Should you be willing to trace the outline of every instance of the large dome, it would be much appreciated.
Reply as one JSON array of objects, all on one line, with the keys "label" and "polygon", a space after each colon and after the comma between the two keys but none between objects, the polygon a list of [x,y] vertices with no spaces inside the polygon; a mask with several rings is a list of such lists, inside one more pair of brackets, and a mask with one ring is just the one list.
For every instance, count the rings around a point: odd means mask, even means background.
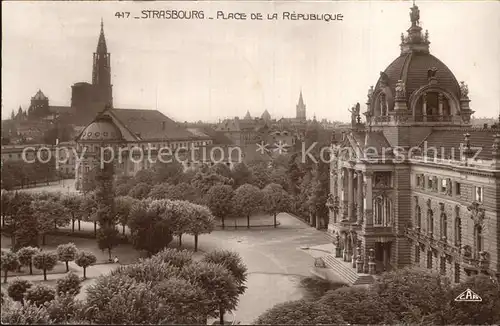
[{"label": "large dome", "polygon": [[[444,63],[434,56],[427,52],[409,52],[403,53],[390,64],[384,71],[387,77],[387,85],[394,93],[397,82],[400,80],[404,82],[406,87],[406,98],[409,99],[413,92],[423,86],[428,84],[428,74],[430,69],[436,68],[435,78],[436,84],[450,92],[458,98],[460,98],[460,87],[458,82],[454,75],[451,71]],[[380,87],[385,76],[382,74],[377,82],[376,89]]]},{"label": "large dome", "polygon": [[123,139],[120,131],[118,127],[114,123],[111,117],[107,115],[100,114],[91,124],[87,126],[80,136],[80,140],[87,141],[120,141]]}]

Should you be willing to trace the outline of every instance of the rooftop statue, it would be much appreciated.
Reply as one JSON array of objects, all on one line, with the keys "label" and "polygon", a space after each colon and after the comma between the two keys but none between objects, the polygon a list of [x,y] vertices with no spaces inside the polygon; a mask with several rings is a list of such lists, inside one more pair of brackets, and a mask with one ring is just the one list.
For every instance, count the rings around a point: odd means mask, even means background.
[{"label": "rooftop statue", "polygon": [[410,17],[412,24],[412,26],[414,26],[418,24],[420,16],[420,12],[417,6],[415,5],[414,4],[412,8],[411,6]]},{"label": "rooftop statue", "polygon": [[461,97],[464,98],[468,98],[468,94],[469,92],[468,87],[463,80],[462,82],[461,80],[460,85],[460,89]]}]

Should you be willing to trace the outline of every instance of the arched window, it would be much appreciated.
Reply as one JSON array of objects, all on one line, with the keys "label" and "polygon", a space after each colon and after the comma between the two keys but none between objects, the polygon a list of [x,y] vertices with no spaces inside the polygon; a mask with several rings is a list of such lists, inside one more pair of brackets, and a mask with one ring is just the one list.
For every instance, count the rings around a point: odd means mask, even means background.
[{"label": "arched window", "polygon": [[446,241],[447,237],[447,217],[445,213],[442,213],[441,216],[441,240],[442,240]]},{"label": "arched window", "polygon": [[419,231],[421,227],[421,210],[420,206],[416,206],[416,213],[415,224],[416,228],[418,228]]},{"label": "arched window", "polygon": [[384,196],[378,196],[374,201],[374,225],[383,226],[391,226],[391,220],[392,214],[391,212],[392,208],[392,204],[390,199]]},{"label": "arched window", "polygon": [[374,213],[375,211],[374,224],[377,225],[382,225],[383,221],[383,212],[384,214],[383,205],[383,198],[381,197],[377,197],[375,200],[375,208]]},{"label": "arched window", "polygon": [[459,212],[458,207],[456,211],[455,222],[455,245],[458,247],[462,246],[461,245],[462,232],[461,227],[461,221]]},{"label": "arched window", "polygon": [[428,232],[432,237],[432,235],[434,232],[434,226],[433,211],[430,209],[428,209],[427,218],[427,224]]},{"label": "arched window", "polygon": [[483,250],[483,243],[482,226],[478,225],[477,224],[474,228],[474,235],[475,249],[475,253],[477,254]]}]

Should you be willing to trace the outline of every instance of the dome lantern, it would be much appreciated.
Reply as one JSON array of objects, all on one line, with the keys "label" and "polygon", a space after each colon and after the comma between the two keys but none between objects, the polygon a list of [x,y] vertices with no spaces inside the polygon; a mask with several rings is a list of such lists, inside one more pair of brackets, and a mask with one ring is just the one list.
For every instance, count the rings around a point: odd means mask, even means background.
[{"label": "dome lantern", "polygon": [[407,36],[401,35],[401,54],[404,54],[414,52],[429,53],[429,35],[427,30],[423,35],[422,30],[419,23],[420,15],[420,11],[418,7],[413,2],[413,7],[410,8],[410,17],[411,25],[407,32]]}]

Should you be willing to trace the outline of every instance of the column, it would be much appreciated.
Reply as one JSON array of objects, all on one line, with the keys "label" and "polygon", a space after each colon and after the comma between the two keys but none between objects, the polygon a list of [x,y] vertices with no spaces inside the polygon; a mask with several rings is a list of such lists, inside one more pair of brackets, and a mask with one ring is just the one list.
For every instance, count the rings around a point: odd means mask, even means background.
[{"label": "column", "polygon": [[363,175],[362,171],[357,171],[357,201],[356,201],[358,205],[357,208],[357,224],[361,225],[363,222]]},{"label": "column", "polygon": [[427,120],[426,116],[427,114],[427,95],[425,92],[422,97],[423,101],[422,112],[423,117],[423,121],[426,122]]},{"label": "column", "polygon": [[369,171],[364,172],[364,176],[366,184],[366,192],[364,200],[365,220],[364,218],[365,226],[371,227],[373,224],[373,212],[372,203],[373,205],[372,196],[372,180],[373,172]]},{"label": "column", "polygon": [[354,221],[354,170],[352,169],[348,169],[348,215],[348,219],[350,222]]},{"label": "column", "polygon": [[438,95],[438,108],[439,116],[443,116],[443,96],[440,92]]}]

